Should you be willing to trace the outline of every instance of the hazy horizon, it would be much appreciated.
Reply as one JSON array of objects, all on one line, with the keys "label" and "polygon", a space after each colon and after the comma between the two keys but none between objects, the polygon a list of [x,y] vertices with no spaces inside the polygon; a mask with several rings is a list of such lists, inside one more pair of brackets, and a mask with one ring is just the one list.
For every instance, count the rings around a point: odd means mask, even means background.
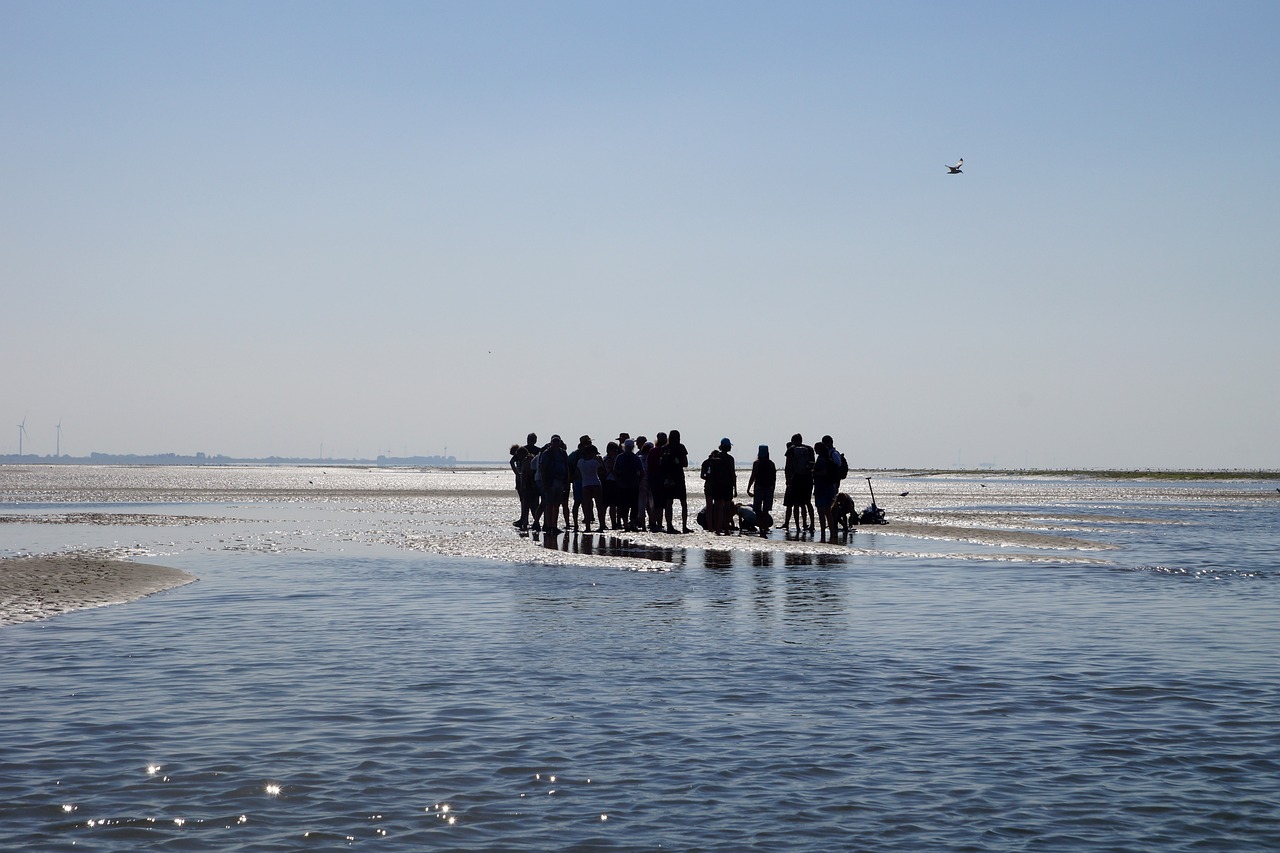
[{"label": "hazy horizon", "polygon": [[1280,469],[1275,337],[1280,115],[1279,5],[1260,2],[1007,3],[721,2],[686,4],[338,2],[64,4],[13,0],[0,6],[1,267],[6,329],[0,340],[0,454],[27,453],[62,454],[203,453],[249,458],[443,455],[498,460],[527,434],[608,437],[679,428],[696,459],[728,435],[741,461],[766,442],[779,454],[791,434],[832,435],[858,468]]}]

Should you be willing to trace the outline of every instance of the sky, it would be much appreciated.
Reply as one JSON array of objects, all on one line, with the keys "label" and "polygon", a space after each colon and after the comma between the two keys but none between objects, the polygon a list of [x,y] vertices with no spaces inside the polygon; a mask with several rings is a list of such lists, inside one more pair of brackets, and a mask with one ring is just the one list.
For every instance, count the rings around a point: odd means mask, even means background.
[{"label": "sky", "polygon": [[1273,2],[425,2],[0,2],[0,425],[0,453],[32,452],[65,454],[199,452],[241,457],[427,455],[498,461],[530,431],[598,440],[679,428],[695,459],[729,436],[741,462],[766,443],[779,455],[791,433],[831,434],[856,468],[1280,468],[1277,336],[1280,202],[1280,5]]}]

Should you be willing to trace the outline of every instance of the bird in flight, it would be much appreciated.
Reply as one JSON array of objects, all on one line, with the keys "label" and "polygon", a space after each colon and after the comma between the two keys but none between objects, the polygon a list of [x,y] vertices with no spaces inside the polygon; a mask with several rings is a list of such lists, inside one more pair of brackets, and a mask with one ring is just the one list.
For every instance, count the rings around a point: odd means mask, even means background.
[{"label": "bird in flight", "polygon": [[949,170],[947,174],[962,174],[961,166],[962,166],[964,161],[961,157],[954,166],[945,166]]}]

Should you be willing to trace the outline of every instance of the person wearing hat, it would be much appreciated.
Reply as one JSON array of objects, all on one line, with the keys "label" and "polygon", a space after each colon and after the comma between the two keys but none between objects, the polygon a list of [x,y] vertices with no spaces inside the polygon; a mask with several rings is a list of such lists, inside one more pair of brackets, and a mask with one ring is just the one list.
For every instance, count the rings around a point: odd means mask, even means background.
[{"label": "person wearing hat", "polygon": [[566,503],[569,468],[566,447],[559,435],[553,435],[547,447],[539,456],[538,472],[543,484],[544,508],[544,519],[543,532],[547,535],[554,535],[562,532],[556,528],[557,517],[560,507]]},{"label": "person wearing hat", "polygon": [[761,444],[758,449],[758,455],[753,465],[746,492],[748,496],[753,497],[752,509],[755,514],[757,527],[763,537],[767,537],[769,528],[772,522],[771,515],[776,485],[776,464],[770,459],[768,446]]},{"label": "person wearing hat", "polygon": [[622,444],[622,449],[614,463],[614,474],[617,484],[619,517],[618,521],[625,531],[637,531],[636,518],[640,478],[642,474],[642,462],[636,453],[635,441],[627,437]]},{"label": "person wearing hat", "polygon": [[719,447],[719,456],[714,459],[709,471],[709,494],[712,504],[712,514],[713,526],[717,535],[725,535],[729,533],[731,521],[734,513],[733,500],[737,495],[735,461],[731,454],[732,442],[726,437],[721,440]]},{"label": "person wearing hat", "polygon": [[592,446],[592,441],[589,435],[580,436],[578,445],[568,457],[568,461],[572,486],[572,520],[569,525],[571,529],[578,529],[579,510],[582,502],[583,479],[578,464],[586,447]]}]

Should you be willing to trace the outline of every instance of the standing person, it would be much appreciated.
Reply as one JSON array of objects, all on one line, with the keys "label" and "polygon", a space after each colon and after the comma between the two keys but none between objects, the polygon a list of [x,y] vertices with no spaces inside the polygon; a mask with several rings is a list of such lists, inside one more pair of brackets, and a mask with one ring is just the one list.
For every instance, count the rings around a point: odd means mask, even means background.
[{"label": "standing person", "polygon": [[[613,529],[618,529],[618,488],[614,468],[621,447],[618,442],[610,441],[607,445],[606,454],[603,460],[603,470],[605,478],[602,484],[603,502]],[[602,523],[600,530],[606,529]]]},{"label": "standing person", "polygon": [[[509,451],[510,455],[509,466],[515,478],[515,488],[521,506],[525,504],[520,472],[521,462],[522,446],[517,444],[511,444]],[[513,522],[514,526],[519,527],[522,522],[518,519]]]},{"label": "standing person", "polygon": [[813,473],[813,498],[820,525],[822,537],[825,541],[828,527],[832,526],[832,539],[835,533],[830,516],[838,485],[837,470],[831,456],[829,447],[823,441],[814,444],[815,462]]},{"label": "standing person", "polygon": [[649,529],[653,532],[662,532],[663,509],[665,502],[665,473],[661,462],[668,443],[668,438],[666,432],[657,432],[652,449],[649,451],[646,466],[648,487]]},{"label": "standing person", "polygon": [[553,435],[547,447],[538,457],[538,474],[542,482],[544,510],[543,532],[548,535],[554,535],[561,532],[556,526],[558,512],[566,499],[569,476],[568,458],[566,446],[559,435]]},{"label": "standing person", "polygon": [[651,452],[655,446],[653,442],[646,439],[637,441],[637,456],[640,462],[641,472],[637,495],[637,521],[636,525],[638,530],[652,530],[649,479],[648,473],[649,457]]},{"label": "standing person", "polygon": [[787,473],[788,491],[791,499],[788,505],[795,511],[798,534],[803,526],[810,532],[814,531],[813,516],[814,512],[812,500],[813,488],[813,469],[815,461],[814,449],[804,444],[801,433],[797,433],[792,436],[792,441],[786,453],[785,469]]},{"label": "standing person", "polygon": [[769,449],[767,445],[759,445],[758,456],[753,465],[747,488],[747,495],[753,497],[752,508],[755,514],[757,526],[762,537],[767,537],[769,529],[776,485],[776,466],[769,456]]},{"label": "standing person", "polygon": [[523,531],[528,529],[529,516],[532,511],[536,520],[537,495],[533,479],[533,473],[530,456],[525,446],[511,445],[511,466],[516,478],[516,489],[520,500],[521,514],[519,519],[514,522],[514,526]]},{"label": "standing person", "polygon": [[635,521],[642,464],[635,451],[635,442],[629,438],[624,441],[622,449],[614,463],[614,472],[617,483],[619,515],[618,521],[626,531],[633,531],[637,529]]},{"label": "standing person", "polygon": [[[720,451],[715,448],[701,465],[700,472],[701,478],[704,482],[704,496],[705,506],[703,511],[698,514],[699,521],[706,530],[715,531],[715,523],[713,511],[712,486],[712,471],[720,456]],[[705,517],[705,523],[701,522]]]},{"label": "standing person", "polygon": [[524,449],[528,456],[525,475],[527,495],[530,507],[530,514],[533,532],[538,532],[540,528],[540,520],[543,514],[540,479],[537,475],[537,459],[544,448],[538,446],[536,433],[530,432],[527,437]]},{"label": "standing person", "polygon": [[585,448],[591,445],[591,439],[589,435],[582,435],[580,439],[578,445],[573,452],[569,454],[569,465],[572,478],[572,522],[569,526],[575,531],[578,527],[579,509],[582,499],[582,484],[581,473],[578,468],[578,463]]},{"label": "standing person", "polygon": [[833,440],[830,435],[824,435],[822,441],[825,446],[833,464],[832,473],[836,481],[838,491],[839,483],[847,477],[849,469],[846,457],[839,451],[835,448]]},{"label": "standing person", "polygon": [[735,461],[731,453],[732,445],[727,437],[722,439],[719,448],[719,454],[709,472],[709,490],[711,499],[713,524],[717,535],[727,535],[730,531],[730,522],[734,515],[733,499],[737,496]]},{"label": "standing person", "polygon": [[677,499],[680,503],[682,511],[682,533],[690,533],[687,523],[688,513],[685,471],[688,465],[688,451],[681,442],[679,430],[671,430],[661,463],[663,475],[663,495],[664,503],[663,510],[667,533],[677,533],[673,523],[674,503]]},{"label": "standing person", "polygon": [[582,487],[582,494],[585,532],[590,532],[594,506],[599,522],[599,529],[603,531],[605,527],[605,511],[603,503],[603,482],[604,466],[596,447],[590,444],[581,451],[578,465]]}]

